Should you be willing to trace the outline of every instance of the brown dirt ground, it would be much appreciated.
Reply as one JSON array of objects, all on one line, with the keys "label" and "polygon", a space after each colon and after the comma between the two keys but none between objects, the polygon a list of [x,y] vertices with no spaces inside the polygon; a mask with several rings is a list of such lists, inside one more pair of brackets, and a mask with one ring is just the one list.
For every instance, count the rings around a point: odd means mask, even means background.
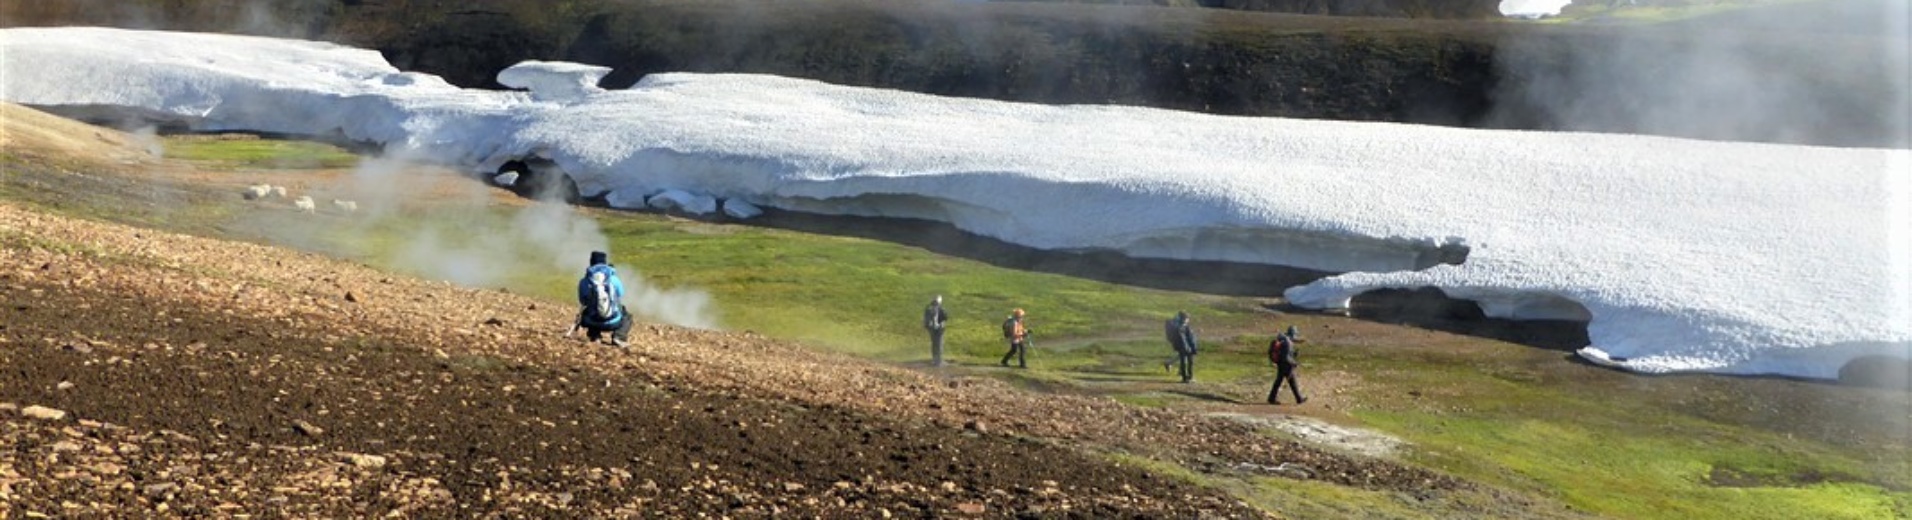
[{"label": "brown dirt ground", "polygon": [[[660,516],[792,514],[830,516],[1264,517],[1232,497],[1103,456],[1126,453],[1199,469],[1304,465],[1321,481],[1430,499],[1482,491],[1477,486],[1393,462],[1346,456],[1271,438],[1252,426],[1196,413],[1125,406],[1105,398],[1032,394],[982,377],[947,377],[820,352],[758,335],[640,325],[628,351],[558,337],[551,324],[568,323],[569,311],[532,298],[400,277],[348,262],[283,249],[54,216],[0,202],[0,435],[0,510],[24,515],[187,516],[257,514],[297,516]],[[58,167],[33,174],[133,175],[120,165],[193,182],[192,170],[137,154],[135,141],[83,125],[70,131],[100,132],[98,140],[3,137],[9,155],[43,158]],[[25,413],[33,405],[63,410],[62,420],[36,420]],[[64,162],[69,155],[111,160]],[[12,108],[0,120],[20,122]]]}]

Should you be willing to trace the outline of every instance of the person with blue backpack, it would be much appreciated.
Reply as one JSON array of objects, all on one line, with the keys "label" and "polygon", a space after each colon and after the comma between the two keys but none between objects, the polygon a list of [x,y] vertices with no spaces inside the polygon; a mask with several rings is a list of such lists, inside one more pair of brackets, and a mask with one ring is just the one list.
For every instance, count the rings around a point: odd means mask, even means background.
[{"label": "person with blue backpack", "polygon": [[624,287],[613,265],[608,262],[608,253],[594,250],[590,255],[590,264],[578,284],[578,298],[581,309],[576,322],[567,336],[581,328],[585,330],[588,338],[594,342],[600,341],[603,333],[611,333],[613,343],[620,347],[628,347],[628,336],[634,320],[623,305]]}]

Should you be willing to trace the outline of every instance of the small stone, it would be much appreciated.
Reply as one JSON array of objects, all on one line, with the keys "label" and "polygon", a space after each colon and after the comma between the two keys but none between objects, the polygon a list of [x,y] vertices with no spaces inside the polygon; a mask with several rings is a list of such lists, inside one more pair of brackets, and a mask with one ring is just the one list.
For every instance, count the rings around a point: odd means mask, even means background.
[{"label": "small stone", "polygon": [[795,482],[787,482],[783,484],[784,492],[793,493],[801,491],[806,488],[803,484]]},{"label": "small stone", "polygon": [[311,437],[317,437],[323,434],[324,430],[306,421],[301,420],[295,422],[293,426],[294,430],[304,435]]},{"label": "small stone", "polygon": [[488,319],[482,324],[489,326],[502,326],[506,323],[501,319],[496,317],[492,317]]},{"label": "small stone", "polygon": [[50,421],[59,421],[63,420],[68,416],[67,412],[61,410],[35,405],[24,408],[21,412],[24,416],[31,418]]},{"label": "small stone", "polygon": [[956,506],[957,510],[964,514],[971,515],[981,515],[987,510],[984,504],[972,502],[964,502],[966,503],[961,503]]},{"label": "small stone", "polygon": [[79,444],[71,441],[61,441],[53,444],[51,447],[55,452],[76,452],[81,450],[82,448]]},{"label": "small stone", "polygon": [[379,468],[383,467],[387,464],[387,460],[384,456],[350,453],[344,453],[343,457],[345,461],[361,468]]},{"label": "small stone", "polygon": [[969,420],[964,425],[964,429],[986,434],[988,432],[986,424],[979,420]]},{"label": "small stone", "polygon": [[93,350],[91,346],[83,344],[70,343],[62,346],[63,351],[64,350],[75,352],[81,354],[90,354]]},{"label": "small stone", "polygon": [[62,391],[72,389],[77,385],[69,381],[60,381],[56,386],[57,389]]},{"label": "small stone", "polygon": [[177,485],[172,483],[158,483],[145,486],[142,491],[149,497],[160,497],[177,488]]},{"label": "small stone", "polygon": [[345,301],[353,303],[357,303],[359,300],[354,293],[348,291],[345,293],[344,298]]}]

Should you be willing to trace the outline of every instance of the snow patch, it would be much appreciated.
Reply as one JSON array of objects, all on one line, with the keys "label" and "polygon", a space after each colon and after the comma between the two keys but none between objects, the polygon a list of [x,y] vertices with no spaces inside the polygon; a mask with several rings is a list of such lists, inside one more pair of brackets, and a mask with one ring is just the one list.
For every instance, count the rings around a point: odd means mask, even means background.
[{"label": "snow patch", "polygon": [[748,202],[737,199],[727,199],[722,202],[722,212],[729,217],[740,220],[746,220],[760,216],[764,213],[762,209]]},{"label": "snow patch", "polygon": [[576,100],[604,90],[596,86],[612,69],[603,67],[564,62],[526,61],[507,68],[497,74],[497,82],[508,87],[529,90],[533,99],[556,101]]},{"label": "snow patch", "polygon": [[1571,4],[1573,0],[1503,0],[1499,3],[1498,10],[1503,16],[1518,18],[1536,19],[1551,16],[1557,16],[1566,6]]},{"label": "snow patch", "polygon": [[696,215],[708,215],[717,212],[717,200],[712,197],[673,189],[664,191],[647,199],[646,203],[652,208],[668,211],[674,210]]},{"label": "snow patch", "polygon": [[760,75],[654,74],[623,90],[594,90],[600,67],[540,62],[514,68],[509,81],[533,92],[462,90],[432,76],[398,71],[373,51],[320,43],[238,36],[78,28],[0,29],[0,98],[32,106],[164,116],[202,129],[336,136],[379,144],[410,157],[488,173],[526,156],[547,159],[583,193],[629,209],[664,203],[690,213],[714,213],[717,199],[744,199],[764,207],[826,214],[918,218],[1040,250],[1111,250],[1134,256],[1305,267],[1342,274],[1285,292],[1297,306],[1334,307],[1375,288],[1434,287],[1503,318],[1587,319],[1592,346],[1622,368],[1646,372],[1689,371],[1827,377],[1858,356],[1912,357],[1912,221],[1908,151],[1683,140],[1649,136],[1477,130],[1396,124],[1234,117],[1117,106],[1052,106],[945,97]]}]

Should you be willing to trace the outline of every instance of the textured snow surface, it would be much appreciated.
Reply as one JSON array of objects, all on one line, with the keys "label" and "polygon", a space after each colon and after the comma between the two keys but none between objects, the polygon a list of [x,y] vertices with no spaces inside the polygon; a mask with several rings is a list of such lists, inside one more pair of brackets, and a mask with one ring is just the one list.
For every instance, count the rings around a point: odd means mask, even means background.
[{"label": "textured snow surface", "polygon": [[[1296,304],[1332,309],[1373,288],[1438,287],[1450,296],[1475,300],[1496,317],[1591,319],[1589,357],[1637,372],[1703,371],[1833,377],[1844,362],[1865,354],[1907,356],[1912,339],[1912,189],[1907,152],[1685,140],[1643,136],[1474,130],[1390,124],[1230,117],[1112,106],[1048,106],[940,97],[768,76],[653,74],[629,89],[597,90],[604,68],[527,62],[500,75],[533,93],[462,90],[432,76],[399,72],[373,52],[318,43],[213,35],[69,28],[0,30],[0,97],[16,103],[71,109],[90,107],[166,117],[202,128],[335,135],[379,143],[416,157],[490,173],[506,161],[535,156],[550,160],[574,178],[584,194],[620,207],[641,207],[659,193],[713,212],[717,201],[821,213],[930,219],[1015,243],[1046,249],[1106,248],[1136,256],[1266,263],[1349,273],[1286,291]],[[1471,250],[1462,266],[1427,262],[1433,247],[1460,244]]]},{"label": "textured snow surface", "polygon": [[1498,4],[1498,9],[1503,16],[1525,18],[1535,18],[1558,15],[1566,6],[1571,4],[1573,0],[1503,0]]}]

